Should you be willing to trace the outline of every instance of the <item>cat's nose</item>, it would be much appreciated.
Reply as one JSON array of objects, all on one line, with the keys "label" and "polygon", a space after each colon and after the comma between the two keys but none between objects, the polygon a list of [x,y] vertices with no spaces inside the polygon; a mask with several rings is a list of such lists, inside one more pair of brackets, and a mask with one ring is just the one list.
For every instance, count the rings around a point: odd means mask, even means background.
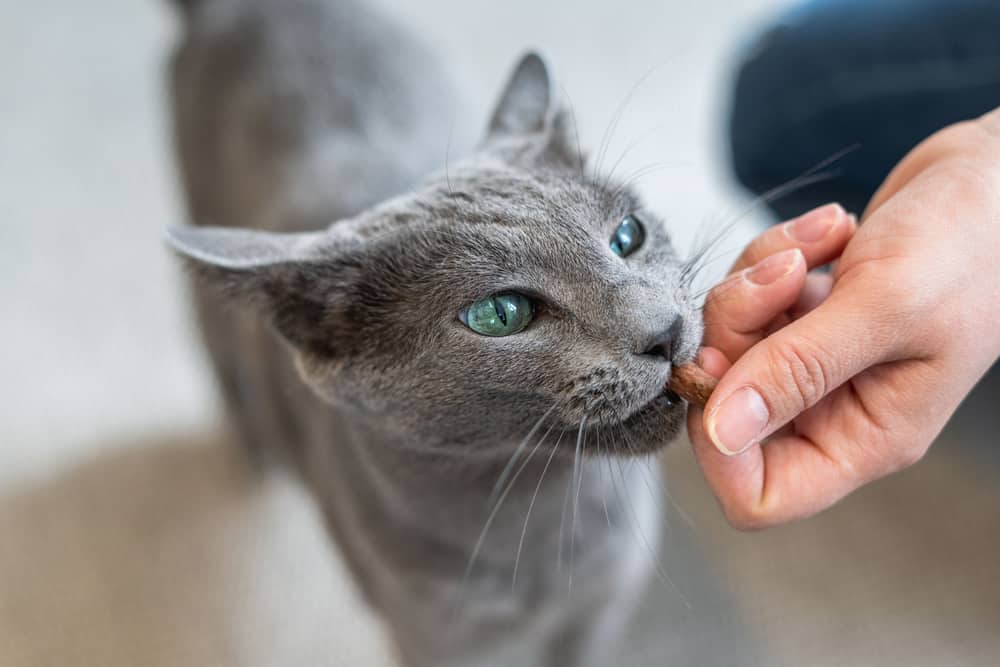
[{"label": "cat's nose", "polygon": [[646,340],[640,350],[640,354],[657,357],[667,360],[672,360],[674,349],[674,343],[678,338],[681,332],[682,321],[678,315],[667,327],[660,329]]}]

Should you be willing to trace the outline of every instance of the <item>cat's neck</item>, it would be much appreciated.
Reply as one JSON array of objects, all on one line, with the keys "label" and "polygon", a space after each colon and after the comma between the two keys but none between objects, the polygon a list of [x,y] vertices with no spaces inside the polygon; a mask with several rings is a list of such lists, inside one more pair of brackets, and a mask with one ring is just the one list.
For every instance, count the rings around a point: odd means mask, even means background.
[{"label": "cat's neck", "polygon": [[[453,443],[414,443],[412,437],[358,419],[340,424],[324,448],[317,448],[325,460],[309,462],[309,473],[326,476],[328,487],[338,486],[337,493],[352,495],[351,507],[365,507],[365,523],[391,525],[396,534],[442,541],[467,554],[479,540],[486,521],[491,523],[490,533],[511,546],[516,545],[530,509],[536,526],[559,524],[564,510],[571,515],[574,507],[584,506],[592,514],[599,511],[603,523],[605,506],[612,515],[619,514],[625,482],[621,468],[607,459],[588,457],[573,458],[573,445],[566,437],[557,445],[555,439],[528,443],[513,460],[510,453],[518,450],[520,441],[514,441],[494,456],[479,455],[462,457]],[[474,452],[477,443],[469,443],[468,450]],[[564,504],[568,492],[572,501]]]}]

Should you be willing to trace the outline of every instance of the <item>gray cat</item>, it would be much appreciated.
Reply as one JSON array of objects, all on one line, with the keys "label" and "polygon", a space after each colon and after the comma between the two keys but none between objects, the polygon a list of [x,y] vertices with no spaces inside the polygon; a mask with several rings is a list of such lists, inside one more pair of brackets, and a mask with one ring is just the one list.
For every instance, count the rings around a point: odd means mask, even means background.
[{"label": "gray cat", "polygon": [[257,461],[285,460],[296,468],[315,496],[360,588],[388,625],[402,661],[408,667],[499,664],[598,665],[623,630],[653,567],[659,524],[657,468],[643,461],[679,433],[685,406],[663,390],[673,364],[692,359],[701,334],[697,308],[682,286],[679,262],[661,221],[641,205],[631,189],[587,173],[569,114],[558,104],[548,67],[533,53],[518,62],[478,147],[441,170],[456,102],[436,63],[407,33],[356,0],[191,0],[184,2],[185,34],[171,67],[175,133],[191,220],[198,225],[170,229],[169,240],[195,271],[198,315],[235,428]]}]

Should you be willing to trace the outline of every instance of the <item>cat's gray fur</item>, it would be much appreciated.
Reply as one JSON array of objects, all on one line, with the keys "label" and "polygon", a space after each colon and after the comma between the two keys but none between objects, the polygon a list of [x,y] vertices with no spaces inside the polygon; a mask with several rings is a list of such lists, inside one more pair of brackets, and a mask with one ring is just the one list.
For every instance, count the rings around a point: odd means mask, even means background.
[{"label": "cat's gray fur", "polygon": [[[568,113],[559,106],[545,61],[531,54],[519,62],[478,148],[441,171],[456,102],[435,61],[408,34],[356,0],[187,0],[184,4],[185,33],[171,66],[175,132],[191,220],[199,226],[172,229],[169,240],[196,271],[198,316],[236,429],[256,458],[291,461],[312,490],[363,593],[387,622],[404,664],[411,666],[516,664],[503,654],[515,647],[545,665],[600,664],[611,640],[620,634],[653,564],[647,547],[658,539],[657,470],[623,455],[653,453],[678,432],[684,412],[661,397],[672,363],[691,359],[701,332],[693,305],[679,289],[679,265],[662,224],[629,191],[585,173]],[[513,287],[537,296],[545,304],[528,330],[502,339],[478,336],[460,323],[456,314],[479,298]],[[644,247],[624,260],[609,252],[608,241],[623,215],[638,211],[649,234]],[[480,543],[494,484],[530,428],[547,415],[516,459],[514,483]],[[574,457],[582,422],[582,457],[574,486]],[[537,484],[538,494],[525,529],[525,519]]]}]

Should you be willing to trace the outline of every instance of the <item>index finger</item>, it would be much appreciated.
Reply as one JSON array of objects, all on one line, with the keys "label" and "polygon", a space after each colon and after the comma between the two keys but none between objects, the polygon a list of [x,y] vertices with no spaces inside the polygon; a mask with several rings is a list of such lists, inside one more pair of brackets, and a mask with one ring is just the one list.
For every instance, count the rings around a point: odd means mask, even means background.
[{"label": "index finger", "polygon": [[734,273],[755,265],[772,255],[795,247],[802,251],[810,268],[827,263],[836,258],[856,229],[856,218],[847,212],[838,204],[829,204],[810,211],[800,217],[772,227],[754,239],[744,250],[730,271]]}]

